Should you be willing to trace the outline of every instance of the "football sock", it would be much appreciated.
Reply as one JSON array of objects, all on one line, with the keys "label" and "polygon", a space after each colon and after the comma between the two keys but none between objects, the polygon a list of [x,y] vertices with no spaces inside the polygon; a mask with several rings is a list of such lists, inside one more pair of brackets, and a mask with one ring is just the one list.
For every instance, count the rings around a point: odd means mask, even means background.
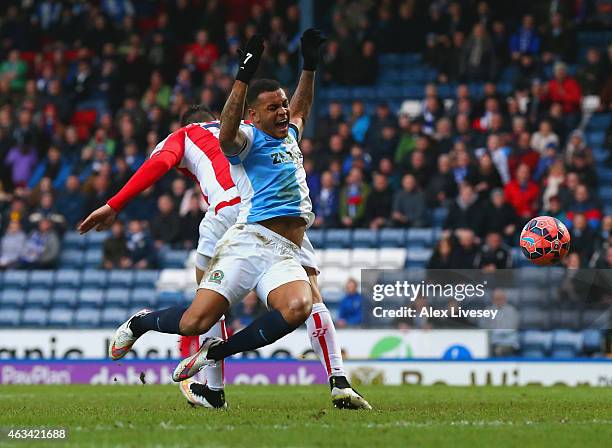
[{"label": "football sock", "polygon": [[[207,366],[205,370],[206,383],[210,389],[216,391],[224,389],[223,366],[223,360],[220,360],[213,365]],[[225,321],[223,316],[211,329],[200,337],[201,342],[205,337],[218,337],[223,339],[227,339],[225,328]]]},{"label": "football sock", "polygon": [[312,307],[312,311],[306,322],[307,330],[312,347],[314,351],[326,370],[328,377],[335,376],[345,376],[346,374],[344,369],[341,350],[337,340],[337,336],[335,327],[329,311],[324,303],[315,303]]},{"label": "football sock", "polygon": [[249,325],[240,331],[234,334],[226,341],[215,345],[210,348],[207,355],[207,359],[220,360],[237,353],[253,350],[270,344],[283,337],[293,331],[296,327],[289,325],[278,310],[271,310],[255,320]]},{"label": "football sock", "polygon": [[162,333],[179,334],[179,324],[182,317],[188,306],[184,305],[180,305],[157,311],[133,318],[129,325],[135,337],[139,337],[143,334],[150,330],[157,331]]}]

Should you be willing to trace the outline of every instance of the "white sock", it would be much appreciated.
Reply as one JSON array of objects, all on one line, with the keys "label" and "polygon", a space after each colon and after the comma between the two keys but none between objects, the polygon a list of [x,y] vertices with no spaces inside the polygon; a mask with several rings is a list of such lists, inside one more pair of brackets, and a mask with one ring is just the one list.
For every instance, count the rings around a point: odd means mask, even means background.
[{"label": "white sock", "polygon": [[[224,388],[224,361],[220,360],[213,365],[206,367],[204,371],[208,387],[213,390],[220,390]],[[225,326],[225,319],[224,316],[207,332],[200,336],[200,343],[207,337],[219,337],[223,339],[227,339],[227,334]]]},{"label": "white sock", "polygon": [[335,327],[329,311],[324,303],[317,303],[312,305],[312,311],[306,322],[307,329],[311,344],[314,351],[326,370],[328,377],[335,376],[345,376],[341,351],[340,347],[337,340]]}]

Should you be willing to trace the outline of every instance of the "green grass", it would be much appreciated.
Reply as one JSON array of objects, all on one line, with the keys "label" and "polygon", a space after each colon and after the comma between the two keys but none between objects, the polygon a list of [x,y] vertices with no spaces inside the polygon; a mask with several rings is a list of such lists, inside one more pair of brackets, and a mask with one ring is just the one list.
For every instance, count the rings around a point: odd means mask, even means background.
[{"label": "green grass", "polygon": [[[323,386],[231,386],[227,388],[228,411],[189,408],[176,386],[0,386],[0,426],[5,434],[8,428],[33,427],[62,427],[68,429],[68,443],[42,441],[36,446],[175,446],[204,447],[315,446],[386,447],[463,446],[528,447],[532,446],[575,447],[609,446],[612,439],[612,388],[518,387],[497,388],[493,387],[468,388],[400,386],[366,386],[361,391],[374,407],[374,411],[341,411],[332,408],[327,389]],[[0,446],[28,446],[33,444],[22,441],[10,443],[0,438]]]}]

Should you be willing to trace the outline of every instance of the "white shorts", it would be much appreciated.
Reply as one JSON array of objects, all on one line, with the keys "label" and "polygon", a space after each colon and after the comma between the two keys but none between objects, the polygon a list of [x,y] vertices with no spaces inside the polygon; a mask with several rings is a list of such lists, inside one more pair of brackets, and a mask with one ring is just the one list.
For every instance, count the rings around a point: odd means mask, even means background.
[{"label": "white shorts", "polygon": [[300,280],[308,282],[308,278],[300,260],[300,248],[289,240],[259,224],[234,224],[218,243],[205,275],[198,288],[210,289],[217,292],[224,296],[232,306],[241,301],[251,290],[255,290],[259,298],[267,305],[267,299],[270,292],[282,285],[294,281]]},{"label": "white shorts", "polygon": [[[202,220],[199,227],[199,238],[195,266],[202,271],[206,271],[208,267],[208,261],[213,255],[217,243],[231,226],[235,224],[239,211],[239,204],[224,207],[216,214],[208,212]],[[316,270],[317,275],[320,273],[312,244],[306,234],[303,241],[299,256],[302,266],[310,267]]]}]

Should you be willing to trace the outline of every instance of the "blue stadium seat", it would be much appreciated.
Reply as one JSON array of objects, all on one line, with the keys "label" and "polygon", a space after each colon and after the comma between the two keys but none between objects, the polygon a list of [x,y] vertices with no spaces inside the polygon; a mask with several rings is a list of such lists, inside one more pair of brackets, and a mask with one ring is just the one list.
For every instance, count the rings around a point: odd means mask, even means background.
[{"label": "blue stadium seat", "polygon": [[378,246],[378,231],[370,229],[354,229],[352,236],[352,248],[372,248]]},{"label": "blue stadium seat", "polygon": [[86,236],[86,244],[88,248],[100,249],[100,247],[103,243],[110,235],[110,231],[105,231],[101,232],[89,232]]},{"label": "blue stadium seat", "polygon": [[605,131],[606,129],[612,121],[612,114],[608,113],[594,113],[591,117],[587,125],[587,130],[592,131],[590,130],[599,131]]},{"label": "blue stadium seat", "polygon": [[172,291],[162,291],[157,295],[158,301],[158,307],[162,308],[175,305],[184,302],[184,296],[183,292],[174,290]]},{"label": "blue stadium seat", "polygon": [[431,258],[432,250],[430,249],[416,247],[414,248],[408,248],[406,255],[406,268],[416,268],[425,267],[430,258]]},{"label": "blue stadium seat", "polygon": [[407,230],[407,245],[409,248],[414,245],[418,245],[428,247],[432,246],[433,240],[433,228],[411,228]]},{"label": "blue stadium seat", "polygon": [[97,308],[101,306],[103,302],[103,290],[90,288],[86,288],[81,290],[80,290],[78,295],[79,301],[79,305],[84,307],[87,306],[94,308]]},{"label": "blue stadium seat", "polygon": [[322,229],[309,229],[307,232],[308,237],[310,240],[312,244],[315,249],[323,248],[324,246],[325,231]]},{"label": "blue stadium seat", "polygon": [[84,288],[105,288],[108,284],[108,276],[107,271],[102,270],[98,269],[85,269],[82,273],[81,281]]},{"label": "blue stadium seat", "polygon": [[96,268],[101,267],[103,258],[102,250],[99,248],[91,248],[86,251],[84,255],[83,263],[86,268]]},{"label": "blue stadium seat", "polygon": [[41,327],[46,326],[47,322],[47,311],[36,308],[32,308],[23,311],[21,318],[21,326],[32,326]]},{"label": "blue stadium seat", "polygon": [[351,243],[351,231],[348,229],[327,229],[325,236],[325,248],[349,248]]},{"label": "blue stadium seat", "polygon": [[521,308],[520,319],[521,317],[520,327],[529,330],[547,330],[550,326],[550,319],[549,312],[547,311],[536,308]]},{"label": "blue stadium seat", "polygon": [[124,287],[129,288],[133,285],[134,277],[134,270],[111,270],[108,277],[108,287]]},{"label": "blue stadium seat", "polygon": [[0,327],[14,327],[19,325],[20,321],[20,316],[21,312],[16,309],[2,309],[0,312]]},{"label": "blue stadium seat", "polygon": [[80,287],[81,283],[81,271],[74,269],[60,269],[55,272],[55,287],[69,287],[76,288]]},{"label": "blue stadium seat", "polygon": [[80,250],[84,247],[85,243],[86,237],[81,235],[75,231],[70,231],[65,233],[62,243],[62,247],[64,250],[69,249],[73,249]]},{"label": "blue stadium seat", "polygon": [[130,301],[132,306],[149,307],[155,307],[157,302],[157,294],[155,288],[142,287],[138,287],[132,291]]},{"label": "blue stadium seat", "polygon": [[448,214],[448,209],[443,207],[438,207],[433,210],[432,215],[432,223],[434,227],[442,227],[446,218]]},{"label": "blue stadium seat", "polygon": [[30,272],[29,283],[31,287],[41,287],[49,288],[53,287],[55,280],[55,275],[54,271],[48,270],[34,270]]},{"label": "blue stadium seat", "polygon": [[602,163],[606,161],[608,157],[609,154],[607,150],[603,148],[594,148],[593,151],[593,157],[597,163]]},{"label": "blue stadium seat", "polygon": [[128,316],[126,314],[126,310],[123,308],[106,308],[102,311],[101,318],[101,325],[104,326],[116,327],[124,322]]},{"label": "blue stadium seat", "polygon": [[574,357],[582,351],[582,345],[583,343],[582,334],[578,332],[574,332],[566,330],[557,330],[553,332],[552,341],[552,356],[558,358],[558,357],[569,358]]},{"label": "blue stadium seat", "polygon": [[384,228],[379,233],[379,247],[385,248],[392,247],[397,248],[405,246],[406,240],[406,234],[405,229],[396,229]]},{"label": "blue stadium seat", "polygon": [[97,310],[89,308],[79,308],[74,315],[73,326],[80,328],[91,328],[99,326],[100,320],[100,312]]},{"label": "blue stadium seat", "polygon": [[[560,329],[571,330],[575,330],[581,328],[580,313],[579,311],[571,310],[556,309],[551,311],[551,328]],[[552,286],[553,290],[558,290],[558,285]]]},{"label": "blue stadium seat", "polygon": [[588,144],[592,146],[593,147],[600,147],[604,145],[605,139],[605,132],[603,131],[590,131],[592,132],[587,132],[586,136]]},{"label": "blue stadium seat", "polygon": [[601,200],[605,202],[612,201],[612,186],[606,186],[604,187],[600,187],[599,193]]},{"label": "blue stadium seat", "polygon": [[19,270],[8,270],[4,272],[3,281],[3,288],[26,288],[28,285],[28,272]]},{"label": "blue stadium seat", "polygon": [[345,294],[343,290],[338,288],[332,287],[334,288],[323,288],[321,293],[326,303],[337,303],[341,301]]},{"label": "blue stadium seat", "polygon": [[48,307],[51,302],[51,291],[48,289],[43,289],[38,288],[34,289],[30,289],[26,294],[26,305],[30,307],[34,305],[41,307]]},{"label": "blue stadium seat", "polygon": [[71,307],[76,305],[78,300],[77,290],[75,289],[62,287],[54,290],[52,294],[52,301],[54,306],[58,305]]},{"label": "blue stadium seat", "polygon": [[134,276],[134,280],[133,285],[136,287],[154,287],[159,277],[159,271],[155,270],[137,270]]},{"label": "blue stadium seat", "polygon": [[552,334],[546,331],[531,330],[522,332],[521,337],[521,349],[523,353],[530,350],[537,350],[543,353],[547,353],[550,349],[552,344]]},{"label": "blue stadium seat", "polygon": [[63,250],[60,255],[60,266],[64,268],[82,268],[83,264],[83,257],[84,253],[80,250],[69,249],[71,250]]},{"label": "blue stadium seat", "polygon": [[4,288],[0,293],[0,301],[2,304],[3,308],[18,308],[22,306],[25,302],[25,290],[14,288]]},{"label": "blue stadium seat", "polygon": [[582,331],[583,339],[583,350],[589,354],[595,353],[603,351],[602,350],[603,335],[601,330],[592,329],[588,329]]},{"label": "blue stadium seat", "polygon": [[105,306],[111,305],[112,306],[122,306],[127,307],[130,302],[130,290],[126,288],[112,287],[108,289],[107,288],[106,293]]},{"label": "blue stadium seat", "polygon": [[74,314],[72,310],[64,308],[54,308],[49,311],[48,316],[48,325],[58,327],[67,327],[71,325],[73,318]]},{"label": "blue stadium seat", "polygon": [[546,357],[546,353],[543,351],[538,349],[530,348],[529,349],[525,349],[521,350],[521,355],[523,358],[536,359],[542,358]]},{"label": "blue stadium seat", "polygon": [[162,253],[162,267],[170,269],[175,268],[179,269],[185,267],[185,264],[189,256],[189,252],[184,250],[167,250]]},{"label": "blue stadium seat", "polygon": [[521,302],[521,307],[532,307],[539,308],[543,307],[546,303],[548,298],[547,295],[547,289],[543,288],[534,287],[534,286],[529,285],[521,288],[520,296]]}]

